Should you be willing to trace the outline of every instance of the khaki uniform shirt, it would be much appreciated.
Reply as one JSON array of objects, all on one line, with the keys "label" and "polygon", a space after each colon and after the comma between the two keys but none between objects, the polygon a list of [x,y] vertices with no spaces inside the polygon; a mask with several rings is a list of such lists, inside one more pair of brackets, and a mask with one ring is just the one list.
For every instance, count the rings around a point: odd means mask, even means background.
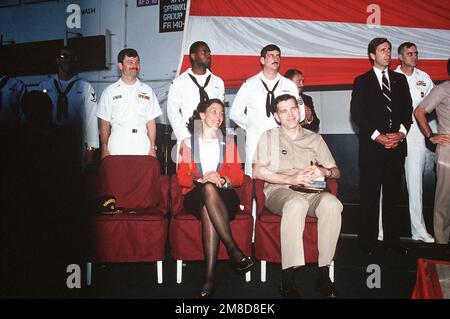
[{"label": "khaki uniform shirt", "polygon": [[439,85],[434,88],[428,96],[422,101],[421,105],[427,113],[431,113],[435,109],[436,109],[438,121],[439,121],[438,128],[438,134],[450,134],[450,81],[445,81]]},{"label": "khaki uniform shirt", "polygon": [[[450,81],[445,81],[439,85],[434,87],[430,94],[422,101],[421,105],[425,110],[428,114],[434,110],[436,110],[438,121],[438,134],[450,134]],[[436,150],[436,155],[437,163],[439,163],[447,165],[450,161],[450,145],[439,145],[438,143]]]},{"label": "khaki uniform shirt", "polygon": [[[311,165],[311,163],[317,163],[328,168],[336,167],[335,161],[329,149],[321,135],[305,129],[299,128],[299,132],[294,140],[287,136],[279,126],[264,132],[259,141],[255,155],[255,161],[264,165],[273,172],[287,175],[291,175]],[[273,190],[280,188],[288,188],[290,185],[273,184],[265,182],[264,192],[267,198]]]}]

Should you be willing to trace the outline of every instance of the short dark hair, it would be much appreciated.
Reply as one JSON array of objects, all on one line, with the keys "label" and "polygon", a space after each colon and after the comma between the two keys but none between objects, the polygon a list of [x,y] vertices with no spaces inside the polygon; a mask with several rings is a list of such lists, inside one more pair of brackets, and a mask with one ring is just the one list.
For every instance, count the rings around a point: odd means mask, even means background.
[{"label": "short dark hair", "polygon": [[[220,104],[225,112],[225,106],[223,102],[219,99],[218,98],[214,98],[206,101],[201,101],[198,105],[196,109],[193,113],[188,122],[187,127],[190,133],[194,135],[195,125],[195,121],[201,119],[200,117],[200,113],[205,113],[210,106],[215,103]],[[225,137],[226,133],[226,129],[225,124],[226,120],[224,115],[222,124],[221,125],[219,129]]]},{"label": "short dark hair", "polygon": [[413,47],[417,47],[416,44],[415,44],[411,42],[405,42],[401,44],[398,48],[398,55],[403,54],[405,48],[409,48],[415,46]]},{"label": "short dark hair", "polygon": [[191,54],[197,53],[202,45],[203,46],[209,47],[207,43],[203,41],[197,41],[192,44],[191,45],[189,51],[189,58],[191,65],[192,65],[194,61],[193,60],[191,56]]},{"label": "short dark hair", "polygon": [[197,53],[200,47],[203,46],[208,46],[208,44],[206,42],[202,41],[195,41],[197,42],[192,43],[189,50],[189,54]]},{"label": "short dark hair", "polygon": [[290,69],[285,72],[284,77],[285,77],[292,80],[293,77],[297,75],[301,75],[303,74],[300,70],[296,69]]},{"label": "short dark hair", "polygon": [[371,63],[373,64],[374,62],[370,56],[371,52],[373,54],[375,54],[377,47],[382,44],[387,42],[389,44],[390,48],[392,48],[392,44],[390,42],[387,38],[375,38],[371,40],[368,46],[368,56]]},{"label": "short dark hair", "polygon": [[125,57],[126,56],[136,58],[134,57],[139,57],[138,53],[135,49],[129,48],[125,48],[120,51],[117,57],[118,64],[119,63],[123,63],[123,61]]},{"label": "short dark hair", "polygon": [[280,102],[282,102],[287,101],[291,99],[297,104],[297,100],[296,97],[290,94],[283,94],[277,97],[276,98],[272,104],[273,108],[272,111],[272,113],[275,113],[277,111],[277,107]]},{"label": "short dark hair", "polygon": [[265,57],[268,51],[274,51],[276,50],[280,52],[281,55],[281,51],[280,49],[277,45],[273,44],[269,44],[262,48],[261,52],[260,53],[260,57]]}]

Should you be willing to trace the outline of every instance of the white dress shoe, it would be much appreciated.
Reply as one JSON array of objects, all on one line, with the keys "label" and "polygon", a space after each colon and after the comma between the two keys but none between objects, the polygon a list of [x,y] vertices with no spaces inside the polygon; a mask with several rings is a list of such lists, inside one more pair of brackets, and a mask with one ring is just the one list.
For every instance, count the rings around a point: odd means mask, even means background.
[{"label": "white dress shoe", "polygon": [[413,235],[412,238],[413,240],[420,241],[427,243],[434,243],[435,241],[433,237],[429,234],[426,231],[425,233],[421,233],[417,235]]}]

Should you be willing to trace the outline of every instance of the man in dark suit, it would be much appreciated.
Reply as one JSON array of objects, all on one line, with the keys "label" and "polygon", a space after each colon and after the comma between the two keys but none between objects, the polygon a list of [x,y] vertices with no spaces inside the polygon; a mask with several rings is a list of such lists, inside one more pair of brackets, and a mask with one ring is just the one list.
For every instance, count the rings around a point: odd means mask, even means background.
[{"label": "man in dark suit", "polygon": [[316,132],[318,132],[319,128],[320,120],[317,116],[315,112],[313,101],[311,97],[303,93],[304,82],[304,78],[303,74],[300,70],[294,69],[289,69],[284,76],[289,79],[293,81],[296,85],[298,89],[300,98],[299,101],[303,101],[305,105],[305,120],[301,121],[301,126],[306,129]]},{"label": "man in dark suit", "polygon": [[361,220],[359,238],[361,249],[365,254],[372,255],[377,245],[380,190],[382,186],[383,195],[382,206],[382,218],[384,233],[384,248],[405,256],[409,251],[400,245],[398,221],[396,207],[400,192],[406,152],[406,135],[411,125],[412,100],[410,95],[407,81],[404,75],[388,70],[391,60],[391,44],[386,38],[375,38],[368,44],[368,56],[374,68],[356,78],[353,85],[351,104],[351,115],[352,119],[359,129],[359,149]]}]

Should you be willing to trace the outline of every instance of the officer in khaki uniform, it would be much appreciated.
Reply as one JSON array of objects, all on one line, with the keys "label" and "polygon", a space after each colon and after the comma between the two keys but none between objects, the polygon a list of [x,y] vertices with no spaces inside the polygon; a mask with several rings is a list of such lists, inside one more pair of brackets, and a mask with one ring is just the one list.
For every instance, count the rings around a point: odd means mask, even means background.
[{"label": "officer in khaki uniform", "polygon": [[[450,246],[449,242],[450,236],[450,79],[433,88],[429,95],[425,98],[415,110],[414,115],[423,133],[430,142],[437,144],[436,155],[437,180],[434,207],[434,233],[437,244],[441,245],[444,250],[446,255],[450,257]],[[431,112],[436,109],[438,121],[438,132],[436,135],[429,126],[426,114]],[[450,59],[448,59],[447,68],[448,75],[450,76]]]},{"label": "officer in khaki uniform", "polygon": [[308,184],[319,177],[334,178],[340,178],[340,172],[326,144],[320,135],[302,128],[299,122],[300,116],[296,98],[291,95],[285,94],[276,98],[275,103],[274,117],[281,125],[263,133],[258,144],[253,166],[254,177],[266,181],[264,191],[266,198],[266,207],[271,211],[282,216],[281,225],[282,284],[281,292],[284,297],[299,297],[294,278],[294,269],[305,265],[302,237],[304,229],[306,215],[319,218],[318,225],[319,274],[317,285],[318,291],[325,297],[337,297],[337,292],[328,276],[328,268],[333,258],[340,232],[342,205],[335,196],[327,192],[317,193],[305,193],[290,189],[290,185]]}]

